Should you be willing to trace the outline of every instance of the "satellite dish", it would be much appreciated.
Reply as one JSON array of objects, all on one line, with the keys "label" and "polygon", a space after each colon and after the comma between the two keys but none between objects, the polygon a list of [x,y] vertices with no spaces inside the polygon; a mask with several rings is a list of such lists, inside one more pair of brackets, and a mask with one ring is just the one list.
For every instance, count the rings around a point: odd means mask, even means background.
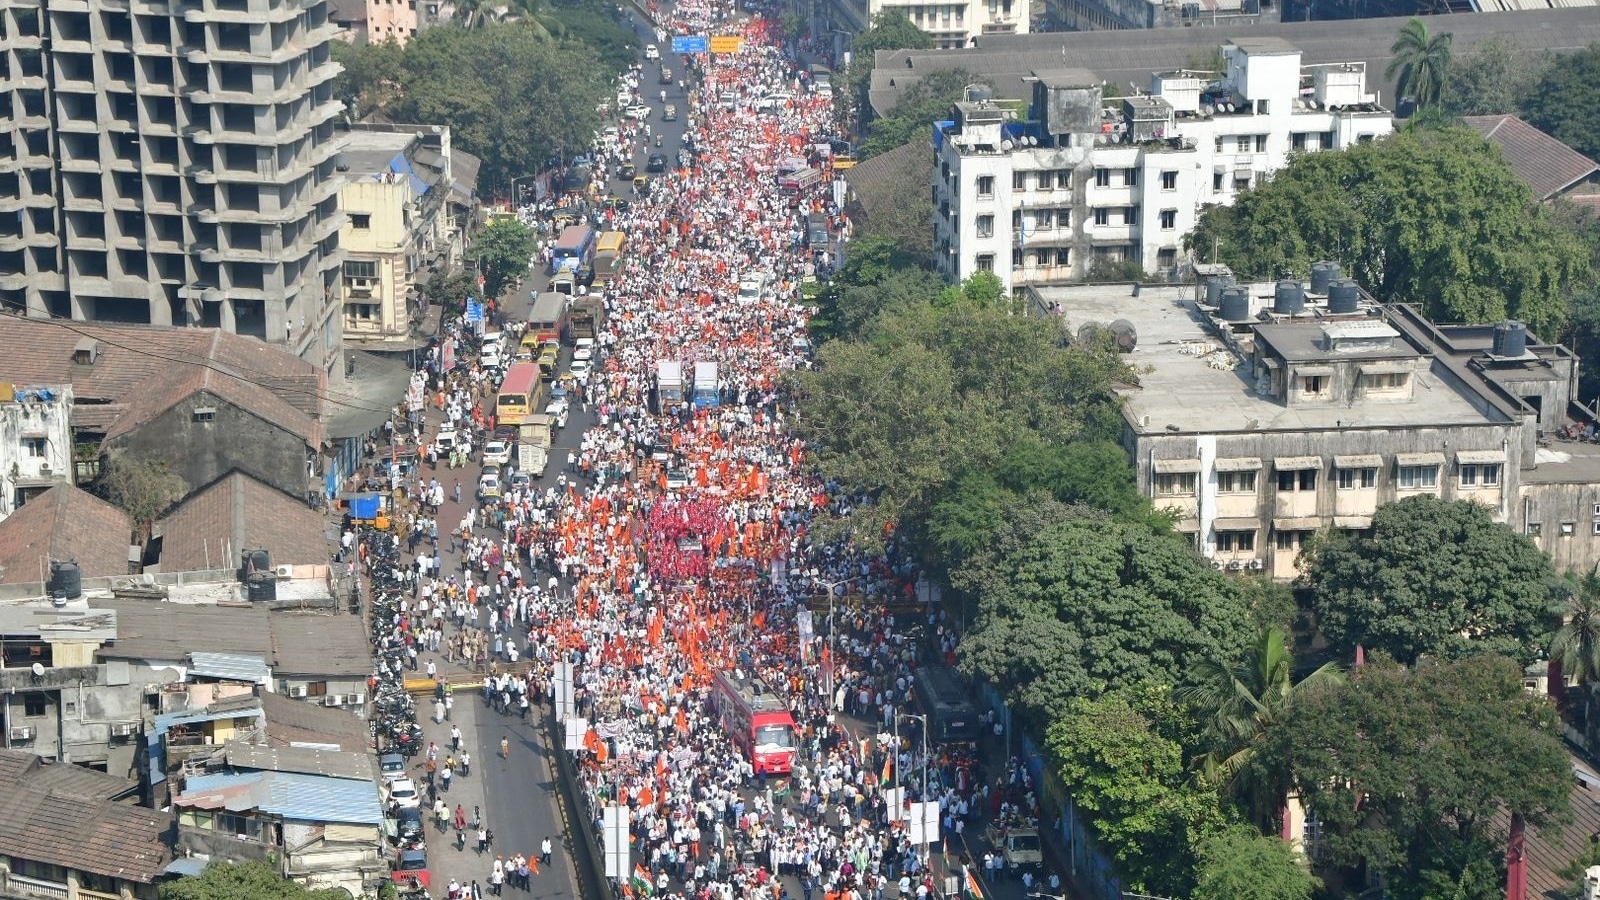
[{"label": "satellite dish", "polygon": [[31,667],[31,670],[34,677],[42,677],[45,672],[45,668],[40,662],[34,662]]},{"label": "satellite dish", "polygon": [[1014,146],[1012,141],[1008,140],[1001,141],[1001,147],[1003,151],[1008,151],[1012,150]]}]

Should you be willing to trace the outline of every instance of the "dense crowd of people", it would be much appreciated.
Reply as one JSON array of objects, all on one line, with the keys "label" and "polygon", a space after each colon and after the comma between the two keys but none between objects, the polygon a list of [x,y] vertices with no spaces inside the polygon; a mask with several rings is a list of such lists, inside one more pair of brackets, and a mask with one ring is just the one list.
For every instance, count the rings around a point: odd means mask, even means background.
[{"label": "dense crowd of people", "polygon": [[[513,486],[468,508],[457,523],[438,521],[445,491],[459,500],[464,485],[445,467],[395,488],[416,590],[402,612],[408,643],[487,672],[481,700],[500,715],[522,717],[551,697],[554,663],[573,663],[575,711],[590,722],[580,773],[596,827],[604,804],[627,806],[638,868],[620,890],[690,900],[773,899],[798,889],[807,900],[879,900],[941,893],[928,864],[941,847],[916,847],[900,813],[910,799],[938,800],[946,835],[960,835],[970,819],[989,814],[1032,816],[1035,797],[1020,765],[990,782],[970,749],[890,740],[913,690],[913,670],[925,659],[953,659],[957,633],[911,594],[920,574],[913,563],[812,540],[814,526],[862,502],[806,469],[807,446],[793,434],[784,373],[810,364],[801,283],[818,272],[803,219],[810,213],[841,222],[827,183],[794,193],[780,188],[778,172],[796,156],[823,165],[833,109],[826,94],[806,91],[800,66],[760,16],[733,22],[702,0],[675,3],[663,28],[674,34],[742,33],[741,52],[712,55],[689,77],[683,164],[653,179],[630,204],[598,205],[612,170],[648,147],[648,130],[637,120],[605,131],[589,154],[596,182],[590,194],[541,200],[520,211],[533,224],[572,211],[628,235],[627,265],[615,283],[598,285],[607,311],[590,373],[573,381],[573,401],[595,411],[599,423],[577,439],[555,486]],[[391,436],[425,459],[469,455],[493,437],[493,384],[469,359],[474,336],[457,324],[448,351],[433,347],[422,370],[429,404],[456,438],[444,449],[419,428]],[[758,682],[779,693],[800,728],[792,771],[773,778],[722,731],[707,702],[717,672]],[[654,392],[657,363],[716,362],[720,379],[715,405],[664,404]],[[830,594],[853,599],[816,627],[805,601]],[[522,882],[517,859],[485,875],[494,890]],[[460,565],[444,571],[441,544],[459,553]]]}]

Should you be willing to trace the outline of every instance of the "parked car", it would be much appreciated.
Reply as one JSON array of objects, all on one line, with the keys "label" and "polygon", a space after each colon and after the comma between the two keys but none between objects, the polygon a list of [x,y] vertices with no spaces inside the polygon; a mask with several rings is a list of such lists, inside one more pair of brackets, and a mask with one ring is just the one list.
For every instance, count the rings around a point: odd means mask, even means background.
[{"label": "parked car", "polygon": [[389,798],[390,802],[401,808],[420,808],[421,798],[414,782],[409,777],[402,777],[389,782]]},{"label": "parked car", "polygon": [[495,465],[488,465],[482,471],[478,487],[478,494],[481,499],[491,499],[501,497],[500,467]]},{"label": "parked car", "polygon": [[662,118],[663,122],[668,122],[677,121],[678,117],[678,110],[675,104],[668,103],[663,107]]},{"label": "parked car", "polygon": [[404,757],[396,752],[380,756],[380,771],[382,780],[386,783],[405,776],[406,765]]},{"label": "parked car", "polygon": [[425,842],[425,828],[422,811],[417,807],[405,807],[399,809],[395,815],[396,825],[396,836],[398,845],[402,847]]},{"label": "parked car", "polygon": [[485,444],[483,451],[482,460],[484,464],[505,465],[509,462],[511,451],[510,444],[500,441],[492,441]]},{"label": "parked car", "polygon": [[585,378],[591,373],[591,361],[586,359],[574,359],[570,365],[569,372],[574,378]]},{"label": "parked car", "polygon": [[643,104],[635,104],[624,109],[624,117],[632,119],[647,119],[651,112],[651,108]]}]

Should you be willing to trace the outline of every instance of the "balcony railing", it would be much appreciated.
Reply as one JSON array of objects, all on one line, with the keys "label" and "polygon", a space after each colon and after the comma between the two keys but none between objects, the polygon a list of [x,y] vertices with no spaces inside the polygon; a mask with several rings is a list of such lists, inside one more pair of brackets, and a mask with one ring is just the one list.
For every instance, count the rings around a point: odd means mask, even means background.
[{"label": "balcony railing", "polygon": [[9,892],[30,897],[42,898],[42,900],[68,900],[71,892],[67,884],[34,878],[13,873],[8,873],[5,878],[5,884]]}]

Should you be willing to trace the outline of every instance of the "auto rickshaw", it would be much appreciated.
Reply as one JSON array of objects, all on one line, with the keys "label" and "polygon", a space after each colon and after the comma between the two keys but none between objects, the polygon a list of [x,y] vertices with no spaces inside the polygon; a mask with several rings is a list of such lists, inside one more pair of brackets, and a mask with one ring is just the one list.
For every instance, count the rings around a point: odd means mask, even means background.
[{"label": "auto rickshaw", "polygon": [[633,179],[637,174],[637,167],[633,162],[622,163],[618,170],[618,178],[626,180]]},{"label": "auto rickshaw", "polygon": [[634,189],[640,193],[648,189],[650,182],[649,176],[644,175],[638,175],[632,181]]}]

